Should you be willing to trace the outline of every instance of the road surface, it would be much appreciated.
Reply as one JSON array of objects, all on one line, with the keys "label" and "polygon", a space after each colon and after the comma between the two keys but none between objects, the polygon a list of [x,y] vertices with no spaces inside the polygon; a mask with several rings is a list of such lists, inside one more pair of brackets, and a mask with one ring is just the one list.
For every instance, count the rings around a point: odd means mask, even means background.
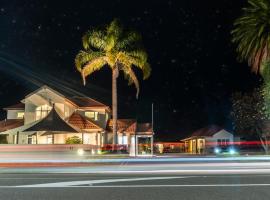
[{"label": "road surface", "polygon": [[270,198],[270,162],[248,162],[244,163],[240,162],[220,163],[177,163],[144,163],[137,164],[131,163],[123,163],[120,165],[106,165],[83,167],[70,167],[62,168],[58,167],[30,168],[0,168],[0,200],[86,200],[123,200],[121,199],[134,200],[136,199],[145,200],[211,200],[269,200]]}]

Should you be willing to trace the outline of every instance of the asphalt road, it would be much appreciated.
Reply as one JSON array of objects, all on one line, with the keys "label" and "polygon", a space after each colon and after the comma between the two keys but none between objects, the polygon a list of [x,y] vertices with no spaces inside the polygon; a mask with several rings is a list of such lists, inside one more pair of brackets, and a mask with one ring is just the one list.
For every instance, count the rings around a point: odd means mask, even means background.
[{"label": "asphalt road", "polygon": [[270,174],[215,175],[209,175],[205,174],[195,175],[164,174],[81,174],[34,174],[28,173],[26,174],[0,174],[0,199],[3,200],[89,200],[120,200],[124,199],[133,200],[137,199],[144,200],[187,200],[217,200],[221,199],[228,200],[270,200]]}]

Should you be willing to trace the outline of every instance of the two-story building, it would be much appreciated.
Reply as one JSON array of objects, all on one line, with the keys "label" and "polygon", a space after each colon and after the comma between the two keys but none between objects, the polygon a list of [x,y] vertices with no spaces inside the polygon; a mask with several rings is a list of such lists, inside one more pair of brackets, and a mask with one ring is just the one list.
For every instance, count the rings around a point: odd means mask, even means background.
[{"label": "two-story building", "polygon": [[[7,113],[6,119],[0,122],[0,135],[5,136],[8,144],[65,144],[67,139],[73,136],[78,136],[81,140],[83,144],[89,144],[101,146],[105,144],[112,144],[112,132],[111,111],[110,107],[99,102],[91,98],[83,96],[65,96],[57,91],[47,86],[44,86],[29,94],[17,104],[4,108]],[[137,134],[151,136],[153,135],[151,124],[147,123],[139,124],[133,119],[118,119],[118,144],[129,145],[131,141],[131,136]]]}]

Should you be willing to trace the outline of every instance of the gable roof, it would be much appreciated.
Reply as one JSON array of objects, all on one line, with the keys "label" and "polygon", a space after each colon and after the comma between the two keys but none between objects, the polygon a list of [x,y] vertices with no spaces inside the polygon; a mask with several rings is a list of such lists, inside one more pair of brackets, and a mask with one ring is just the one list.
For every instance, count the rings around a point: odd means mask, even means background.
[{"label": "gable roof", "polygon": [[145,132],[149,133],[152,133],[153,132],[152,125],[151,123],[137,123],[137,132],[140,133],[147,133]]},{"label": "gable roof", "polygon": [[[152,134],[153,132],[152,128],[152,124],[150,123],[137,123],[135,119],[118,119],[117,122],[118,131],[120,132],[124,132],[134,134],[134,133],[139,134]],[[113,127],[112,120],[111,118],[108,122],[107,126],[107,130],[112,131],[112,125]]]},{"label": "gable roof", "polygon": [[224,128],[222,128],[216,125],[211,125],[200,129],[199,129],[192,133],[191,137],[199,137],[203,136],[207,137],[208,136],[212,136],[218,132]]},{"label": "gable roof", "polygon": [[24,110],[25,106],[25,104],[24,104],[20,102],[20,103],[15,104],[7,107],[3,108],[5,110]]},{"label": "gable roof", "polygon": [[[118,119],[117,122],[117,127],[119,132],[123,132],[124,131],[132,125],[134,125],[135,122],[136,124],[136,120],[134,119]],[[111,119],[109,120],[108,121],[107,126],[107,130],[112,131],[113,125],[113,120]]]},{"label": "gable roof", "polygon": [[2,132],[12,129],[19,127],[24,125],[24,119],[8,119],[0,121],[0,132]]},{"label": "gable roof", "polygon": [[67,99],[69,100],[79,107],[83,108],[88,107],[109,107],[105,105],[104,104],[93,99],[88,97],[81,97],[75,96],[73,97],[68,97]]},{"label": "gable roof", "polygon": [[82,130],[83,129],[103,129],[97,125],[90,120],[84,117],[77,113],[73,113],[70,117],[68,121],[68,123],[69,123],[78,128]]},{"label": "gable roof", "polygon": [[46,85],[43,85],[43,86],[32,92],[25,96],[25,98],[27,98],[33,95],[41,90],[47,89],[50,90],[58,95],[62,97],[66,97],[64,95],[57,91]]},{"label": "gable roof", "polygon": [[26,96],[25,98],[29,97],[38,92],[41,90],[46,89],[50,90],[58,95],[62,97],[75,106],[80,108],[97,107],[104,107],[108,108],[110,107],[100,102],[88,97],[84,96],[69,96],[65,95],[50,87],[46,85],[44,85]]},{"label": "gable roof", "polygon": [[49,114],[44,118],[39,121],[39,122],[30,127],[25,130],[24,131],[24,132],[31,131],[41,131],[60,132],[74,132],[76,133],[80,131],[78,131],[69,124],[62,119],[58,114],[54,107],[53,107]]}]

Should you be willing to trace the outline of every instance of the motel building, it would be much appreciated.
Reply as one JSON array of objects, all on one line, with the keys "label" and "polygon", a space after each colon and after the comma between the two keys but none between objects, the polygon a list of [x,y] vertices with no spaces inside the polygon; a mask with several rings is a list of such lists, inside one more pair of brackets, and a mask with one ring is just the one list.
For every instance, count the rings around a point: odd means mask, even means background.
[{"label": "motel building", "polygon": [[213,153],[214,148],[220,145],[223,146],[229,145],[233,143],[235,141],[239,141],[239,138],[234,136],[233,134],[218,126],[214,125],[210,125],[210,126],[202,128],[192,133],[191,136],[180,141],[184,142],[185,146],[185,151],[186,153],[197,154],[202,154]]},{"label": "motel building", "polygon": [[[7,116],[5,120],[0,121],[0,136],[5,139],[7,144],[34,145],[45,144],[56,145],[66,144],[67,139],[75,136],[79,137],[83,145],[93,146],[97,148],[102,147],[108,144],[112,144],[113,137],[112,132],[111,110],[109,106],[103,104],[91,98],[83,96],[65,96],[59,92],[47,86],[43,86],[37,90],[27,95],[17,104],[4,108],[7,112]],[[144,154],[147,150],[134,147],[134,144],[142,142],[142,148],[144,143],[148,143],[153,147],[153,133],[151,123],[139,123],[134,119],[118,119],[117,123],[118,127],[118,145],[126,145],[129,150],[132,145],[138,154]]]}]

